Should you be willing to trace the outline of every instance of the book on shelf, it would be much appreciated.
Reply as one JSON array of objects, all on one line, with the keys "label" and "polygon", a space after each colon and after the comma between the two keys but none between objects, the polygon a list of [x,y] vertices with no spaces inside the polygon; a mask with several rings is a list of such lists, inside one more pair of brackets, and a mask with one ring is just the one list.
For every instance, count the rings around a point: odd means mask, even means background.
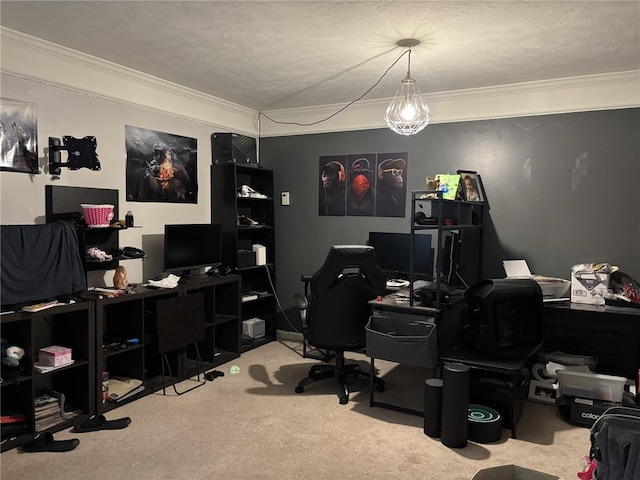
[{"label": "book on shelf", "polygon": [[142,380],[121,376],[114,376],[109,378],[108,385],[109,401],[114,402],[118,402],[126,395],[140,387],[142,384]]},{"label": "book on shelf", "polygon": [[133,390],[121,396],[114,400],[116,403],[120,402],[137,394],[141,392],[145,389],[145,385],[141,385],[139,386]]},{"label": "book on shelf", "polygon": [[47,391],[34,399],[35,427],[35,431],[42,431],[72,418],[80,414],[82,410],[70,408],[66,404],[66,398],[64,393],[53,391]]},{"label": "book on shelf", "polygon": [[45,373],[65,367],[71,365],[76,361],[72,360],[68,362],[57,366],[53,366],[45,365],[39,362],[34,362],[34,367],[33,365],[34,370],[40,373]]}]

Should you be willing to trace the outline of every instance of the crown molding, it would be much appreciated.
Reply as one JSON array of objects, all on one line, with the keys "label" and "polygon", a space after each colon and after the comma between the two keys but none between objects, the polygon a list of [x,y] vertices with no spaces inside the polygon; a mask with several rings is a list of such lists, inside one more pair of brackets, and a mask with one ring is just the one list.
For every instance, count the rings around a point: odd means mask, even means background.
[{"label": "crown molding", "polygon": [[[73,50],[0,26],[1,72],[20,77],[84,93],[202,123],[215,129],[262,137],[309,134],[387,128],[382,116],[391,99],[367,100],[358,102],[329,120],[308,126],[286,125],[275,123],[261,116],[259,124],[257,111]],[[574,77],[427,94],[426,99],[431,111],[433,124],[502,118],[639,107],[640,103],[640,70]],[[314,123],[336,112],[346,104],[335,104],[293,109],[273,110],[263,112],[279,122]]]},{"label": "crown molding", "polygon": [[[431,111],[433,124],[552,114],[640,107],[640,70],[591,75],[453,91],[440,92],[424,95]],[[262,117],[261,132],[262,137],[387,128],[382,118],[391,98],[379,100],[361,101],[327,121],[306,127],[276,124]],[[335,105],[266,111],[266,115],[280,122],[293,122],[309,124],[328,117],[346,104]]]},{"label": "crown molding", "polygon": [[0,70],[5,73],[51,85],[96,96],[139,107],[155,110],[175,116],[200,122],[218,128],[254,136],[258,133],[256,127],[257,115],[256,111],[141,72],[6,28],[0,26],[1,52]]}]

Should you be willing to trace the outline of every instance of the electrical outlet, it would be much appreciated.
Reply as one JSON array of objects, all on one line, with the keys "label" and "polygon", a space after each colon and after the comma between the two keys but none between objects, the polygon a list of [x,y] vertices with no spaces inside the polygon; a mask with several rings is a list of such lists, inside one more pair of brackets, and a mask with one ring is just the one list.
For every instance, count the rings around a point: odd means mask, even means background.
[{"label": "electrical outlet", "polygon": [[281,205],[286,206],[290,205],[290,193],[288,192],[282,192],[281,195]]}]

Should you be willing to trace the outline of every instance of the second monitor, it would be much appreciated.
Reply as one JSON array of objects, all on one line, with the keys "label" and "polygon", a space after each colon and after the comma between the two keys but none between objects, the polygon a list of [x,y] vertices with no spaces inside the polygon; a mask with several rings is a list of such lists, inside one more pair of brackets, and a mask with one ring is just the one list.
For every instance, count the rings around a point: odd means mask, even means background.
[{"label": "second monitor", "polygon": [[374,247],[380,268],[384,271],[388,278],[408,278],[411,272],[411,248],[412,236],[414,243],[413,273],[414,279],[433,280],[431,234],[417,234],[413,236],[409,233],[377,232],[369,232],[368,245]]}]

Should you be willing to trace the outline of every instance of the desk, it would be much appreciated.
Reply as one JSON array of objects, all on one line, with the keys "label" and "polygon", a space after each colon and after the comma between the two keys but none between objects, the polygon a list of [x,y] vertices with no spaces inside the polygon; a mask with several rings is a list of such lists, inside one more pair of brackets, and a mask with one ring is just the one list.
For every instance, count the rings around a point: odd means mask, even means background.
[{"label": "desk", "polygon": [[562,303],[544,303],[544,347],[547,352],[557,350],[569,353],[597,356],[598,361],[596,369],[599,373],[622,376],[635,379],[640,368],[640,309],[624,307],[590,305],[571,303],[567,301]]},{"label": "desk", "polygon": [[[430,323],[435,323],[435,342],[424,343],[424,348],[434,347],[433,359],[424,358],[421,356],[419,360],[413,359],[413,363],[405,363],[406,356],[399,353],[394,358],[394,351],[390,351],[391,356],[383,355],[378,356],[392,362],[425,368],[425,379],[433,376],[437,362],[438,351],[449,351],[459,327],[461,311],[465,304],[461,302],[451,305],[447,305],[439,310],[433,308],[416,305],[409,306],[408,289],[386,296],[379,300],[369,301],[374,316],[377,312],[383,315],[390,315],[402,322],[422,321],[426,320]],[[423,416],[423,411],[410,409],[387,403],[380,402],[375,400],[375,389],[373,383],[375,375],[375,355],[368,352],[370,359],[371,370],[370,407],[379,406],[417,415]],[[414,348],[417,343],[410,343]],[[399,292],[402,296],[397,296]]]},{"label": "desk", "polygon": [[441,362],[446,363],[460,363],[466,365],[472,369],[511,376],[512,381],[511,390],[511,406],[510,404],[512,438],[516,438],[516,427],[518,419],[516,417],[516,404],[522,388],[527,386],[528,382],[520,382],[521,371],[525,370],[530,359],[542,347],[542,341],[534,347],[523,357],[515,359],[492,360],[476,352],[456,352],[447,354],[440,357]]}]

